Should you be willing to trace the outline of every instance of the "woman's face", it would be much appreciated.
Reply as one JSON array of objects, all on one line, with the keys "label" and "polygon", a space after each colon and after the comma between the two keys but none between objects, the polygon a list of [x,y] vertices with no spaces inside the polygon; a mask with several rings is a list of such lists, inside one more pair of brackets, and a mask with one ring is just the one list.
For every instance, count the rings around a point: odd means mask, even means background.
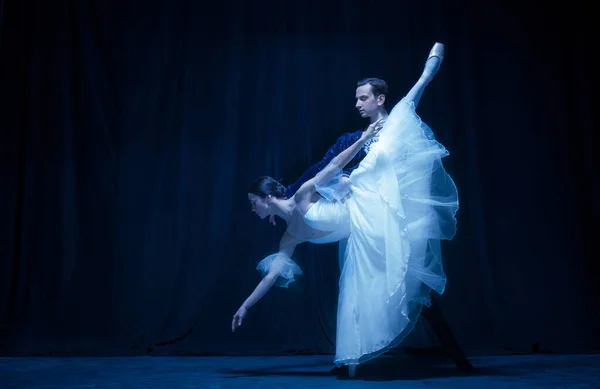
[{"label": "woman's face", "polygon": [[262,219],[263,219],[270,215],[269,208],[269,199],[261,197],[251,193],[248,193],[248,198],[252,208],[252,212],[256,214]]}]

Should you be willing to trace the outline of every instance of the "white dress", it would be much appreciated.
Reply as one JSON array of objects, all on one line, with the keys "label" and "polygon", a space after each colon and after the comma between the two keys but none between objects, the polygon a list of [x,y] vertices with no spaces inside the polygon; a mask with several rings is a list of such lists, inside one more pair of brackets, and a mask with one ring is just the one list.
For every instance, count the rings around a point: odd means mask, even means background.
[{"label": "white dress", "polygon": [[[443,167],[441,159],[449,153],[435,138],[431,130],[416,114],[413,103],[403,99],[391,111],[379,135],[379,139],[350,176],[352,196],[343,203],[331,201],[344,196],[336,181],[318,188],[323,197],[307,211],[303,221],[306,225],[316,230],[332,232],[313,243],[326,243],[337,240],[345,241],[339,286],[335,362],[338,366],[359,364],[379,355],[398,345],[414,327],[423,305],[429,305],[430,290],[443,293],[446,281],[441,258],[440,240],[452,239],[456,232],[456,213],[458,209],[458,194],[455,184]],[[287,273],[279,273],[290,282],[295,274],[301,274],[300,268],[288,257],[289,265]],[[269,266],[264,259],[258,267],[266,272]]]}]

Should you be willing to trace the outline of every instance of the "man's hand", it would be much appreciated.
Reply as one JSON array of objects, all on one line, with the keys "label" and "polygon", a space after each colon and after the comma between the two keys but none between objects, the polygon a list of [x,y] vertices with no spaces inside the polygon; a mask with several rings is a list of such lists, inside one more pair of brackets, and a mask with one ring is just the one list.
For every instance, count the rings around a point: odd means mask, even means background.
[{"label": "man's hand", "polygon": [[235,314],[232,321],[232,332],[233,332],[242,325],[243,318],[245,317],[247,313],[247,309],[243,306],[241,306]]},{"label": "man's hand", "polygon": [[274,227],[276,224],[275,219],[275,215],[273,214],[271,215],[270,215],[269,219],[269,223],[273,225]]}]

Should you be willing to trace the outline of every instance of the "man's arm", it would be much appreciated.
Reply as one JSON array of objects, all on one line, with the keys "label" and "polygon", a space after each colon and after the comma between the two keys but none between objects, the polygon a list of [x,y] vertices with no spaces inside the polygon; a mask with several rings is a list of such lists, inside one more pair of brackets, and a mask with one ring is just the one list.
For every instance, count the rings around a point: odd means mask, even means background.
[{"label": "man's arm", "polygon": [[[327,166],[334,158],[353,144],[359,139],[362,133],[362,129],[352,133],[347,133],[339,137],[334,145],[330,147],[322,159],[303,173],[298,180],[286,188],[286,197],[289,198],[293,197],[298,190],[304,183],[313,178]],[[355,169],[360,161],[364,156],[359,153],[347,166],[343,171],[345,175],[349,176],[353,169]],[[268,222],[274,226],[276,225],[275,216],[271,215]]]},{"label": "man's arm", "polygon": [[[357,141],[360,137],[362,131],[357,131],[353,133],[347,133],[339,137],[334,145],[327,151],[322,160],[318,162],[305,171],[299,179],[287,188],[287,193],[288,198],[292,197],[303,184],[317,175],[321,171],[337,156]],[[351,166],[343,171],[348,173],[356,166]]]},{"label": "man's arm", "polygon": [[295,196],[296,202],[303,202],[308,201],[311,196],[317,191],[319,186],[322,186],[330,182],[352,161],[367,141],[373,138],[381,129],[386,120],[382,118],[371,124],[365,132],[362,132],[360,137],[349,147],[344,150],[335,157],[331,161],[325,168],[314,177],[303,184],[298,190]]}]

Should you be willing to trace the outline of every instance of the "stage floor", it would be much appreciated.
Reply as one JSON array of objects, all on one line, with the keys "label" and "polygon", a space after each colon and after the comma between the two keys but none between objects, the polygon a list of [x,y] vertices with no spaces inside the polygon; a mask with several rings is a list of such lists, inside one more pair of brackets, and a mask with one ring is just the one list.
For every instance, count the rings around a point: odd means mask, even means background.
[{"label": "stage floor", "polygon": [[238,357],[130,357],[90,358],[36,357],[0,358],[0,389],[17,388],[71,389],[78,388],[163,388],[167,389],[186,388],[259,388],[359,388],[481,388],[489,389],[524,388],[600,388],[600,355],[531,355],[527,356],[509,356],[475,357],[470,358],[475,368],[471,373],[463,374],[457,371],[452,363],[436,357],[382,357],[358,368],[356,377],[352,379],[328,373],[332,366],[332,356]]}]

